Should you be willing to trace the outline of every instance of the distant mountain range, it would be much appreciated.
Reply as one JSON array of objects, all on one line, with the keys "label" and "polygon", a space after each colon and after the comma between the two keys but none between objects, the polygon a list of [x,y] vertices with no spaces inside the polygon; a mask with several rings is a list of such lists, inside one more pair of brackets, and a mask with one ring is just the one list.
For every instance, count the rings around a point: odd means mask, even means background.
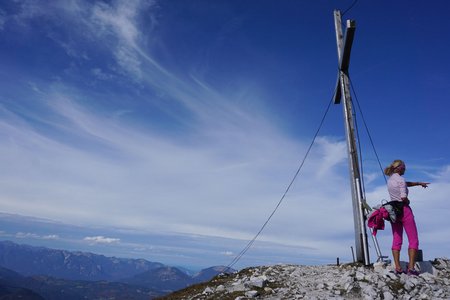
[{"label": "distant mountain range", "polygon": [[143,287],[139,287],[118,282],[98,281],[78,281],[61,279],[45,276],[34,276],[26,277],[19,274],[8,269],[0,267],[0,299],[55,300],[102,299],[137,299],[135,300],[151,299],[166,294],[163,292],[154,290]]},{"label": "distant mountain range", "polygon": [[90,281],[101,280],[114,281],[125,278],[131,277],[137,274],[159,268],[164,267],[164,264],[151,262],[141,259],[126,259],[111,257],[83,252],[73,252],[25,245],[21,245],[8,241],[0,241],[0,266],[13,270],[25,276],[38,275],[45,275],[63,279],[76,280],[86,280]]},{"label": "distant mountain range", "polygon": [[0,299],[7,295],[12,299],[20,298],[27,299],[98,299],[102,298],[129,299],[151,299],[200,282],[207,281],[223,271],[225,267],[213,267],[203,270],[192,276],[175,267],[167,266],[157,262],[152,262],[142,259],[134,259],[118,258],[83,252],[73,252],[18,244],[8,241],[0,241]]}]

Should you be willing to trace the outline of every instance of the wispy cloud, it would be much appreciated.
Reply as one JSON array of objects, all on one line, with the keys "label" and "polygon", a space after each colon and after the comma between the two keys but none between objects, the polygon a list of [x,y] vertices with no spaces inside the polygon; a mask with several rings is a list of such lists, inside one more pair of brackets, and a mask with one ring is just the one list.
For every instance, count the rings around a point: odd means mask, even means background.
[{"label": "wispy cloud", "polygon": [[[29,232],[18,232],[15,234],[15,238],[22,239],[29,239],[48,240],[57,240],[61,238],[59,236],[55,234],[43,235],[35,233]],[[5,233],[4,236],[12,236],[12,235]],[[0,233],[1,235],[1,231]]]},{"label": "wispy cloud", "polygon": [[57,240],[61,238],[57,235],[53,234],[49,235],[42,236],[42,239],[47,240]]},{"label": "wispy cloud", "polygon": [[[114,54],[119,67],[128,74],[139,80],[142,78],[142,52],[139,44],[142,39],[141,32],[138,27],[143,16],[142,11],[150,12],[149,8],[154,5],[154,1],[148,1],[134,0],[132,1],[116,1],[110,5],[103,3],[98,3],[92,7],[92,12],[90,20],[91,24],[91,29],[104,40],[111,38],[116,42],[112,43]],[[151,17],[147,16],[148,19],[153,20]]]},{"label": "wispy cloud", "polygon": [[113,75],[108,73],[106,73],[100,68],[93,68],[92,70],[91,68],[91,73],[97,78],[101,80],[105,80],[112,79],[113,77]]},{"label": "wispy cloud", "polygon": [[93,244],[106,244],[119,243],[120,241],[120,239],[116,238],[112,238],[101,236],[94,236],[92,237],[85,237],[83,240]]},{"label": "wispy cloud", "polygon": [[[15,134],[4,140],[4,158],[10,162],[8,166],[16,169],[16,176],[8,176],[10,184],[6,190],[14,190],[14,201],[3,196],[3,201],[14,211],[40,211],[44,216],[60,219],[64,215],[64,219],[114,223],[118,225],[136,226],[173,231],[248,238],[277,200],[296,168],[292,163],[298,160],[305,148],[299,143],[283,136],[268,124],[245,126],[249,122],[248,115],[242,120],[236,117],[230,126],[222,125],[221,130],[214,133],[207,127],[197,132],[197,136],[207,137],[198,141],[196,136],[179,140],[140,130],[113,119],[99,117],[70,100],[59,98],[51,101],[51,109],[56,117],[48,121],[65,132],[63,137],[43,135],[13,118],[5,126],[14,125]],[[336,168],[342,168],[334,152],[342,147],[342,141],[335,142],[323,137],[317,147],[318,155],[305,165],[304,175],[310,179],[308,184],[297,183],[297,192],[288,198],[296,198],[300,196],[308,202],[324,198],[332,199],[332,193],[341,193],[340,180],[336,178],[336,184],[327,184],[325,189],[312,188],[317,183],[323,186],[324,174],[336,174]],[[285,216],[295,221],[296,209],[300,215],[305,213],[314,219],[314,214],[305,211],[298,201],[289,203],[295,207],[292,212],[284,211]],[[33,172],[25,172],[26,164],[19,170],[17,163],[23,156],[38,162]],[[78,143],[63,142],[66,136],[77,137]],[[19,149],[12,150],[11,137]],[[21,182],[28,182],[27,188],[23,190]],[[335,198],[336,204],[344,200]],[[244,215],[237,211],[248,211]]]},{"label": "wispy cloud", "polygon": [[19,232],[15,234],[16,238],[29,238],[38,239],[42,237],[34,233],[29,233]]}]

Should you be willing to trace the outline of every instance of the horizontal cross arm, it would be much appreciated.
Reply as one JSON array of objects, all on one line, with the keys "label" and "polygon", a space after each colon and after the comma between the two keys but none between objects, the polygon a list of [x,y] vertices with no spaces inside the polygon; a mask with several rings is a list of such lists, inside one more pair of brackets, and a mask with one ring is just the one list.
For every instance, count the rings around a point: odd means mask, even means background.
[{"label": "horizontal cross arm", "polygon": [[350,59],[350,55],[353,41],[356,27],[356,22],[352,20],[347,20],[347,25],[346,30],[343,47],[342,56],[340,60],[340,70],[347,71],[349,67]]}]

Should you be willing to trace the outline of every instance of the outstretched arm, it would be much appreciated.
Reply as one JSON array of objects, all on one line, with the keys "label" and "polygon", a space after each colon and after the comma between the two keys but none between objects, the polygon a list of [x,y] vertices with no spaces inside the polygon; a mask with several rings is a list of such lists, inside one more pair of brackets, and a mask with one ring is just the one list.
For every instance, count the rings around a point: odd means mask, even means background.
[{"label": "outstretched arm", "polygon": [[407,186],[409,187],[418,186],[422,186],[423,188],[427,188],[430,183],[424,182],[406,182]]}]

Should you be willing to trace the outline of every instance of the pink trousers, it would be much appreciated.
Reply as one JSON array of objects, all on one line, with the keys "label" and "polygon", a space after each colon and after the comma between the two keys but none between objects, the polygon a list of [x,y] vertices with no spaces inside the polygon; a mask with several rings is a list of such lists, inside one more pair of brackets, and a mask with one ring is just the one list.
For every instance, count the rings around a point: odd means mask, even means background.
[{"label": "pink trousers", "polygon": [[405,229],[408,239],[409,245],[408,249],[414,249],[418,250],[419,245],[418,234],[416,225],[413,213],[409,206],[403,206],[403,217],[395,223],[391,222],[392,228],[393,237],[392,250],[396,250],[400,251],[402,246],[403,240],[403,229]]}]

